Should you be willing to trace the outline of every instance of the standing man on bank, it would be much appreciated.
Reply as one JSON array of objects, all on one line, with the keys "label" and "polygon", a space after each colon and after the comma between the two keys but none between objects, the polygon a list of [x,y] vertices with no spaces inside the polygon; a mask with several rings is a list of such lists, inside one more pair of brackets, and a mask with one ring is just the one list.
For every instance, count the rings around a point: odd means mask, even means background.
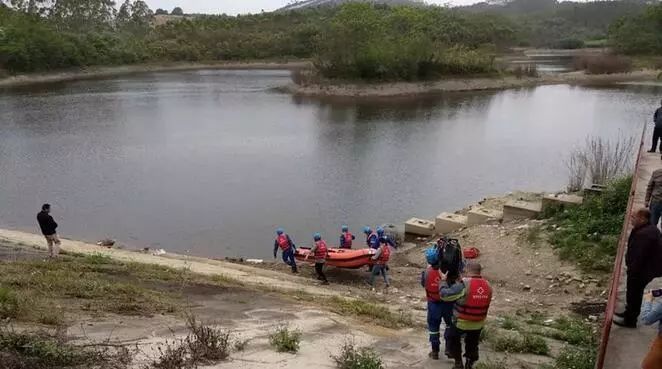
[{"label": "standing man on bank", "polygon": [[50,214],[51,206],[50,204],[44,204],[41,211],[37,214],[37,220],[40,227],[42,233],[46,239],[50,258],[56,258],[59,254],[59,248],[61,243],[58,237],[56,230],[58,225]]},{"label": "standing man on bank", "polygon": [[654,114],[654,122],[655,126],[654,126],[652,146],[648,153],[653,153],[657,151],[658,147],[658,143],[661,138],[662,140],[662,101],[661,103],[661,107],[656,110]]},{"label": "standing man on bank", "polygon": [[662,214],[662,169],[656,169],[652,174],[648,184],[645,199],[645,204],[649,209],[651,213],[651,224],[657,227]]},{"label": "standing man on bank", "polygon": [[625,260],[627,268],[626,303],[626,307],[624,313],[616,313],[613,322],[617,325],[628,328],[636,328],[641,309],[642,301],[645,288],[655,277],[662,276],[662,236],[658,228],[650,222],[651,214],[648,209],[641,208],[632,215],[633,228],[629,237]]}]

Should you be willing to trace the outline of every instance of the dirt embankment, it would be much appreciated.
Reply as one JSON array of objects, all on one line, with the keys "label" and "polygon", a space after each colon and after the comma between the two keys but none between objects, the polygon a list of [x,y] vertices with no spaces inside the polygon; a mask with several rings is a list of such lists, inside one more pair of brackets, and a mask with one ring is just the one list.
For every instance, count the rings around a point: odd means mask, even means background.
[{"label": "dirt embankment", "polygon": [[337,83],[333,82],[290,84],[281,88],[281,90],[295,95],[306,96],[345,97],[385,97],[410,96],[451,92],[509,89],[545,85],[566,84],[587,86],[596,85],[606,85],[626,82],[647,81],[657,80],[659,72],[650,70],[643,70],[630,73],[625,73],[605,75],[591,75],[579,72],[543,75],[539,77],[530,77],[500,76],[481,78],[455,78],[425,82],[366,83]]},{"label": "dirt embankment", "polygon": [[229,62],[207,63],[176,63],[154,64],[102,67],[91,67],[54,72],[17,75],[4,78],[0,78],[0,87],[9,87],[45,83],[61,82],[79,80],[105,78],[139,73],[177,71],[200,70],[210,69],[233,70],[276,70],[299,69],[309,67],[309,63],[305,61],[289,62],[265,62]]},{"label": "dirt embankment", "polygon": [[[330,286],[321,286],[314,278],[313,267],[303,265],[299,276],[292,275],[283,263],[241,264],[175,255],[155,256],[137,252],[104,248],[70,240],[63,240],[63,249],[74,255],[60,262],[43,261],[44,242],[41,236],[0,229],[0,241],[12,246],[0,249],[0,266],[7,273],[0,273],[0,283],[30,297],[32,306],[56,306],[55,313],[28,314],[15,324],[29,328],[35,323],[68,328],[68,335],[83,343],[102,342],[139,348],[133,354],[134,368],[142,368],[160,356],[159,349],[186,336],[187,328],[183,314],[193,314],[201,320],[231,331],[237,347],[219,368],[282,368],[336,367],[330,355],[337,355],[344,341],[352,337],[358,344],[373,347],[389,368],[451,368],[451,361],[435,362],[427,358],[428,346],[425,324],[426,302],[419,280],[425,265],[423,254],[429,240],[406,244],[395,254],[391,264],[392,289],[384,290],[380,280],[377,292],[372,292],[367,284],[369,274],[364,270],[353,271],[329,268]],[[465,247],[474,246],[481,250],[480,261],[496,292],[487,337],[481,348],[482,359],[500,363],[504,367],[534,368],[554,360],[565,343],[562,324],[554,325],[553,319],[577,312],[585,318],[599,314],[604,298],[604,281],[601,276],[584,276],[571,264],[559,260],[545,238],[538,220],[470,227],[455,233]],[[300,349],[297,354],[277,353],[269,343],[269,335],[285,322],[302,333]],[[520,334],[535,335],[539,346],[520,348],[521,353],[507,354],[500,352],[520,343]],[[485,199],[483,206],[498,206],[499,199]],[[595,310],[586,311],[585,306],[598,306]],[[114,291],[112,299],[102,291]],[[47,294],[38,289],[48,285]]]}]

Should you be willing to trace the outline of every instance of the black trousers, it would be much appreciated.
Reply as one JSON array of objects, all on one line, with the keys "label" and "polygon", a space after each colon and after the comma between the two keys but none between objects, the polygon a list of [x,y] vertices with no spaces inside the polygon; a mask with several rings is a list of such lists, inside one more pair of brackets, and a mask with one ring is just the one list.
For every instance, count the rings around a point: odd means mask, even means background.
[{"label": "black trousers", "polygon": [[317,277],[318,279],[326,282],[327,280],[323,270],[325,265],[325,263],[317,263],[315,264],[315,268],[317,275]]},{"label": "black trousers", "polygon": [[655,127],[653,132],[653,136],[652,141],[651,151],[657,151],[658,147],[659,140],[662,139],[662,128]]},{"label": "black trousers", "polygon": [[644,291],[647,284],[651,282],[651,279],[640,277],[642,276],[632,275],[628,274],[627,278],[626,303],[626,309],[624,315],[626,324],[636,324],[640,314]]},{"label": "black trousers", "polygon": [[454,325],[449,328],[450,330],[447,344],[447,348],[449,352],[454,359],[462,359],[462,336],[464,336],[465,350],[464,356],[470,361],[475,362],[479,360],[479,342],[482,329],[478,330],[469,330],[465,331],[460,329]]}]

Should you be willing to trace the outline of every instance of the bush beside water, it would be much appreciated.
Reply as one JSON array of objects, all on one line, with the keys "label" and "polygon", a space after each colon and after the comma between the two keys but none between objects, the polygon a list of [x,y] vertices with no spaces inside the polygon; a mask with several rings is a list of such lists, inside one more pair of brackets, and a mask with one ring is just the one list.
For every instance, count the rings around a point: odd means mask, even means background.
[{"label": "bush beside water", "polygon": [[559,254],[562,259],[575,261],[586,271],[608,272],[612,270],[619,239],[621,233],[630,192],[632,177],[628,176],[609,183],[601,195],[585,197],[584,202],[581,206],[571,207],[564,209],[553,209],[544,214],[555,226],[551,228],[550,242],[559,250]]}]

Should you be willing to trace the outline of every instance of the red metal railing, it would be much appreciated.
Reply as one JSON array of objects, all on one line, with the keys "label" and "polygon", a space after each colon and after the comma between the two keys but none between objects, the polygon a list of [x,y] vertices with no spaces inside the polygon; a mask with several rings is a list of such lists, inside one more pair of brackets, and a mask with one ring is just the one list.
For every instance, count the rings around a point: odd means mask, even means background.
[{"label": "red metal railing", "polygon": [[628,237],[628,232],[630,228],[630,217],[632,210],[637,181],[637,173],[639,169],[640,161],[643,151],[643,147],[646,131],[646,125],[644,125],[635,166],[634,171],[627,208],[624,217],[622,232],[620,238],[616,257],[614,265],[614,271],[611,278],[609,295],[606,309],[605,318],[603,325],[601,339],[595,369],[603,369],[612,323],[622,271],[624,256],[626,249]]}]

